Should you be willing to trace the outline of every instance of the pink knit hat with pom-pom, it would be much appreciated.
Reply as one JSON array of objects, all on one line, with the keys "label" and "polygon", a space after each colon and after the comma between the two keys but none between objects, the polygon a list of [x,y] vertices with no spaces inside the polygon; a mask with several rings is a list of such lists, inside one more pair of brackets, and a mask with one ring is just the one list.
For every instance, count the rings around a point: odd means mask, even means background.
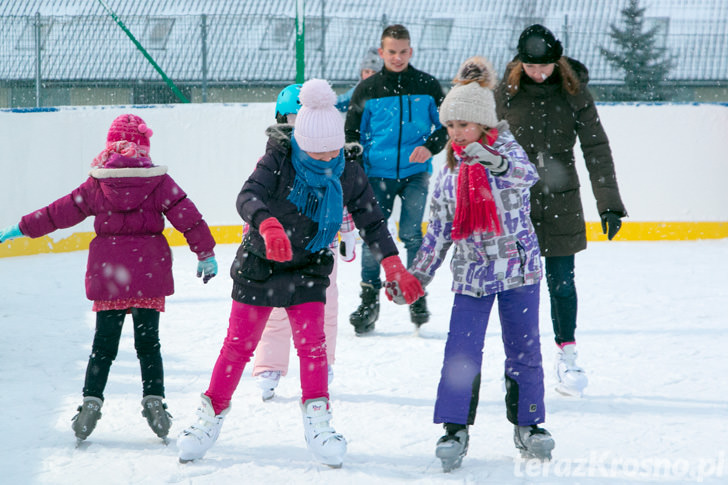
[{"label": "pink knit hat with pom-pom", "polygon": [[149,150],[150,144],[149,138],[153,135],[152,129],[147,126],[143,119],[138,116],[131,114],[123,114],[114,119],[108,132],[107,139],[107,144],[119,141],[126,141],[131,142],[142,148]]},{"label": "pink knit hat with pom-pom", "polygon": [[315,153],[327,152],[342,149],[345,143],[344,126],[344,121],[341,114],[335,107],[337,96],[326,80],[320,79],[311,79],[302,85],[299,95],[299,99],[302,105],[295,120],[294,135],[295,139],[302,150]]}]

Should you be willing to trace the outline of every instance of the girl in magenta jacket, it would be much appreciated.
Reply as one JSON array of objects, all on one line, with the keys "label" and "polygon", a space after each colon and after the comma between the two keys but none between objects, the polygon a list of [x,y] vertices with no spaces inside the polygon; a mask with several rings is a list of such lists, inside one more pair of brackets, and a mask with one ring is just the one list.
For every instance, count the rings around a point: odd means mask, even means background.
[{"label": "girl in magenta jacket", "polygon": [[112,362],[116,357],[125,314],[131,313],[134,323],[135,348],[140,362],[143,390],[142,411],[154,433],[165,440],[171,423],[164,401],[164,377],[158,332],[159,312],[164,311],[165,297],[173,294],[172,253],[163,232],[165,216],[174,227],[184,235],[192,251],[196,253],[199,261],[197,274],[205,283],[217,273],[217,266],[213,250],[215,242],[206,223],[193,203],[167,173],[167,167],[154,165],[149,157],[151,130],[140,117],[125,113],[114,120],[108,133],[106,147],[93,161],[89,179],[70,193],[47,206],[22,217],[19,224],[0,230],[0,242],[22,236],[37,238],[62,228],[71,227],[93,215],[96,236],[90,243],[85,283],[87,298],[93,301],[93,309],[96,313],[96,328],[83,389],[83,402],[73,420],[72,427],[79,441],[86,439],[96,426],[104,399],[104,391]]}]

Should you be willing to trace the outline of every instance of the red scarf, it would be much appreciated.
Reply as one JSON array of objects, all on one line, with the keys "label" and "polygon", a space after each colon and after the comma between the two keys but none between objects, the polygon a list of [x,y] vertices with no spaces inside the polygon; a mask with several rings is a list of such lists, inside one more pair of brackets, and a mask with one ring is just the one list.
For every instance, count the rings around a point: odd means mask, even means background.
[{"label": "red scarf", "polygon": [[[453,143],[452,148],[457,157],[461,161],[459,169],[456,202],[456,209],[451,234],[452,240],[465,239],[474,232],[493,232],[497,235],[502,235],[502,230],[485,167],[479,163],[471,165],[462,162],[464,147]],[[487,134],[485,142],[481,139],[480,144],[492,145],[497,138],[498,133],[496,129],[492,129]]]}]

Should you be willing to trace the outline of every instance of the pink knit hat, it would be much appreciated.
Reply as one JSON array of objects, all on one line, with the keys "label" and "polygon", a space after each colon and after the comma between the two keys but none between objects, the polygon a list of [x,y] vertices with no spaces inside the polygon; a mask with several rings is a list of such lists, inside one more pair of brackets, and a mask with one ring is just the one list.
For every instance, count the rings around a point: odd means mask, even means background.
[{"label": "pink knit hat", "polygon": [[344,121],[341,114],[335,107],[337,96],[326,80],[320,79],[311,79],[303,84],[300,91],[299,98],[302,106],[299,111],[295,120],[294,137],[301,149],[308,152],[319,153],[342,149],[345,143],[344,126]]},{"label": "pink knit hat", "polygon": [[149,138],[153,135],[153,131],[148,127],[142,118],[132,114],[123,114],[114,119],[108,132],[107,139],[107,145],[119,141],[128,141],[134,143],[139,147],[144,148],[148,151],[150,147],[150,142]]}]

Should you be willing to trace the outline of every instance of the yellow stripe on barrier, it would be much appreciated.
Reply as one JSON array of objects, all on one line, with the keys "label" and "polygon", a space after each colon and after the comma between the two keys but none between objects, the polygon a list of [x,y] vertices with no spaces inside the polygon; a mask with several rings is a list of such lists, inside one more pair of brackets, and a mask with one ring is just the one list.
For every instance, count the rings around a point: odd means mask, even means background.
[{"label": "yellow stripe on barrier", "polygon": [[[614,241],[677,241],[728,238],[728,222],[633,222],[625,221]],[[24,237],[0,244],[0,258],[38,254],[67,252],[87,249],[94,236],[91,232],[73,233],[69,238],[55,241],[48,236],[35,239]],[[212,226],[210,231],[218,244],[239,244],[242,239],[242,225],[230,225],[228,226]],[[606,236],[602,234],[600,222],[586,222],[587,241],[607,241]],[[187,245],[182,233],[168,227],[164,232],[171,246]],[[422,229],[426,229],[425,222]]]},{"label": "yellow stripe on barrier", "polygon": [[[635,241],[692,240],[728,238],[728,222],[635,222],[625,221],[622,226],[614,241]],[[606,241],[607,237],[602,233],[601,222],[586,222],[587,241]]]}]

